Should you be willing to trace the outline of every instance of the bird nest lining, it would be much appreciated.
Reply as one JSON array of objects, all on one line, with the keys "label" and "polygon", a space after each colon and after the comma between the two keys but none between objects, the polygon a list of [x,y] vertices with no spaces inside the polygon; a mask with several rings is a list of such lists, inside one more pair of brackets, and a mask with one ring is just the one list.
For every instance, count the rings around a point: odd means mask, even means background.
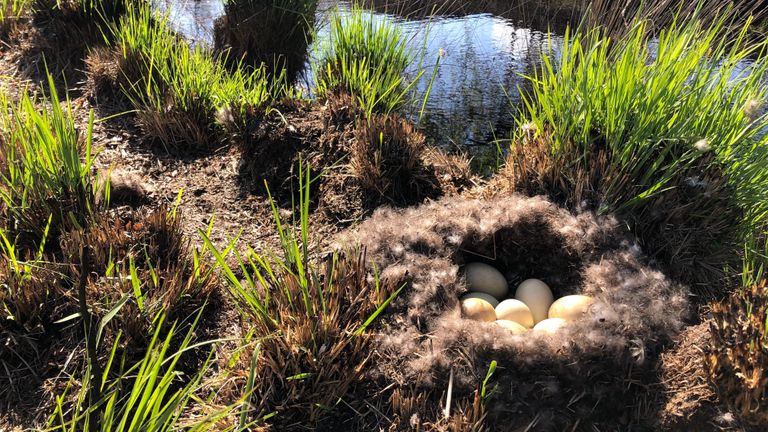
[{"label": "bird nest lining", "polygon": [[[652,373],[653,361],[662,346],[680,332],[689,311],[686,289],[669,281],[663,274],[648,266],[640,251],[613,218],[586,213],[572,214],[541,197],[529,198],[516,195],[490,201],[452,197],[405,210],[381,209],[344,240],[363,244],[385,284],[407,285],[380,322],[375,379],[443,393],[452,374],[454,397],[470,397],[483,380],[492,359],[499,363],[492,382],[497,391],[488,398],[489,418],[515,413],[521,422],[541,422],[542,412],[554,428],[599,423],[604,416],[616,418],[617,410],[629,409],[628,397],[635,397],[627,380],[634,381],[639,374]],[[461,267],[468,262],[484,262],[500,269],[509,283],[511,297],[518,282],[530,278],[542,279],[550,286],[556,298],[572,294],[586,294],[598,300],[583,319],[571,322],[554,336],[532,331],[518,336],[495,324],[468,320],[461,317],[459,299],[467,290]]]}]

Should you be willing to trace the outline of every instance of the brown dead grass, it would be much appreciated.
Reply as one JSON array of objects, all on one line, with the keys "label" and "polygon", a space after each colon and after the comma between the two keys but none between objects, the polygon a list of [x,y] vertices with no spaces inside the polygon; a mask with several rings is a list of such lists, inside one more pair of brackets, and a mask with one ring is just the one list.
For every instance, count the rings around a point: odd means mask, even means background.
[{"label": "brown dead grass", "polygon": [[351,96],[342,94],[332,96],[323,103],[290,102],[278,108],[279,114],[274,113],[259,122],[253,133],[249,134],[242,148],[241,176],[247,188],[254,193],[264,193],[264,181],[268,184],[271,192],[281,205],[288,205],[297,189],[297,169],[300,160],[309,163],[319,177],[312,190],[316,193],[314,204],[334,222],[347,222],[359,219],[381,205],[406,206],[420,203],[427,199],[455,193],[473,184],[474,178],[470,172],[468,160],[461,155],[449,155],[427,145],[425,136],[400,116],[375,115],[366,121]]},{"label": "brown dead grass", "polygon": [[[30,425],[43,420],[53,402],[52,395],[61,393],[68,374],[84,369],[83,330],[80,318],[73,315],[78,311],[78,299],[73,284],[80,278],[79,256],[83,247],[89,252],[92,265],[86,289],[87,302],[97,320],[102,319],[126,293],[133,293],[128,263],[133,259],[144,300],[141,309],[134,299],[124,305],[106,327],[99,357],[103,362],[118,332],[123,335],[120,350],[129,356],[141,355],[151,336],[153,319],[161,311],[167,314],[169,323],[185,320],[207,302],[217,303],[210,267],[205,259],[195,272],[191,249],[181,233],[180,219],[162,207],[154,211],[144,209],[115,211],[103,215],[89,227],[65,233],[56,249],[44,255],[42,262],[29,261],[17,273],[4,256],[0,267],[0,306],[14,318],[0,320],[0,336],[3,342],[0,358],[0,406],[11,406],[23,424]],[[112,274],[106,274],[111,264],[119,266]]]},{"label": "brown dead grass", "polygon": [[662,374],[662,386],[667,397],[661,410],[656,429],[667,431],[745,431],[734,416],[721,407],[714,387],[709,380],[706,363],[706,352],[713,341],[709,321],[689,327],[678,336],[676,346],[663,354],[660,366]]},{"label": "brown dead grass", "polygon": [[36,0],[32,6],[35,12],[28,19],[18,24],[16,29],[8,35],[9,43],[3,51],[25,77],[37,82],[45,82],[48,71],[53,75],[62,95],[66,89],[75,94],[79,90],[78,83],[84,81],[85,59],[90,48],[102,47],[105,43],[104,35],[108,33],[106,23],[122,14],[125,6],[122,1],[108,2],[98,2],[103,6],[101,11],[88,11],[79,1],[71,0],[60,1],[48,0]]},{"label": "brown dead grass", "polygon": [[722,302],[711,305],[714,319],[711,328],[712,342],[707,353],[706,362],[711,378],[720,397],[738,417],[746,423],[756,427],[764,427],[768,422],[768,330],[765,325],[768,321],[768,282],[764,281],[760,284],[739,290]]},{"label": "brown dead grass", "polygon": [[351,406],[361,406],[363,401],[346,397],[371,365],[373,334],[367,331],[356,334],[366,320],[397,287],[389,285],[378,286],[369,276],[364,253],[352,250],[324,259],[307,271],[311,296],[306,300],[302,300],[299,275],[280,270],[275,279],[269,278],[259,288],[271,294],[263,315],[244,302],[239,303],[244,313],[243,332],[252,333],[253,341],[240,356],[232,371],[233,376],[221,390],[219,395],[237,398],[247,386],[251,362],[255,361],[255,372],[252,376],[253,393],[250,399],[250,419],[257,420],[272,412],[277,414],[258,423],[273,430],[303,430],[314,427],[327,419],[341,399]]}]

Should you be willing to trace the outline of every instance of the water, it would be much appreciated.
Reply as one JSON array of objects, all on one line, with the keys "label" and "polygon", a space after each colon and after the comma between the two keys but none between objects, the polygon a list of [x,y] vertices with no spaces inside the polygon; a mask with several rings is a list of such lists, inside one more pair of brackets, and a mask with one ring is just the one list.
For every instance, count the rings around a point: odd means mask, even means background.
[{"label": "water", "polygon": [[[439,67],[423,117],[418,124],[436,144],[445,147],[466,149],[481,165],[496,155],[495,138],[506,138],[510,128],[514,127],[515,114],[520,101],[519,87],[525,84],[524,74],[531,74],[540,61],[541,53],[548,48],[546,29],[527,28],[519,15],[507,13],[502,16],[488,13],[406,19],[400,16],[374,12],[375,18],[393,20],[401,27],[413,52],[417,53],[426,72],[415,86],[417,95],[423,95],[427,90],[437,56],[442,54]],[[214,21],[225,12],[220,0],[157,0],[156,6],[168,14],[173,28],[193,43],[213,44],[214,36]],[[327,24],[330,11],[337,6],[343,12],[349,10],[349,3],[343,1],[321,0],[317,8],[315,21],[320,41],[328,36]],[[420,106],[410,113],[411,119],[418,123]],[[308,65],[300,82],[311,82]],[[552,39],[556,46],[560,39],[555,35]],[[417,65],[408,72],[413,75]]]}]

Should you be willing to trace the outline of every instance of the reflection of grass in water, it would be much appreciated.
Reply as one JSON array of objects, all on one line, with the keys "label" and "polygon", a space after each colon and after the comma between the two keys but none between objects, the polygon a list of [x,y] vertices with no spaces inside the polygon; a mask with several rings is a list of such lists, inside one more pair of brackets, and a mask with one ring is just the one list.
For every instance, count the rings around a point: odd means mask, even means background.
[{"label": "reflection of grass in water", "polygon": [[247,64],[257,67],[263,63],[270,71],[275,72],[285,69],[289,79],[293,81],[303,69],[307,58],[308,48],[312,34],[311,29],[314,23],[317,0],[231,0],[225,3],[226,14],[215,22],[215,48],[220,51],[230,50],[228,56],[232,65],[242,59]]}]

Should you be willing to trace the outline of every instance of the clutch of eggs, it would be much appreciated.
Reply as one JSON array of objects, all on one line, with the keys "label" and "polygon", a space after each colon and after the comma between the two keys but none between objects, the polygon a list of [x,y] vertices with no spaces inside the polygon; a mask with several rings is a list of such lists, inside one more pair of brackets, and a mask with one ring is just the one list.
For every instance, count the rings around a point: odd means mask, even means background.
[{"label": "clutch of eggs", "polygon": [[517,335],[531,329],[540,333],[553,334],[570,321],[578,319],[587,313],[590,307],[595,301],[592,297],[581,295],[568,295],[555,300],[551,290],[546,283],[537,279],[528,279],[519,284],[515,292],[514,298],[507,298],[509,288],[504,275],[492,266],[482,263],[470,263],[465,266],[465,278],[470,292],[461,298],[461,309],[463,317],[474,320],[488,322],[493,322]]}]

